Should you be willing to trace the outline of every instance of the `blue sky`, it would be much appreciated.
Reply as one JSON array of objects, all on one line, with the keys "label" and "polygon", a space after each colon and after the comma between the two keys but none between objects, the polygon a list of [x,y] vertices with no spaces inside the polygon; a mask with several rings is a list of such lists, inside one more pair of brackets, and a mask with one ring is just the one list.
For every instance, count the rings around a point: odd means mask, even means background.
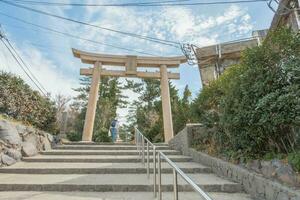
[{"label": "blue sky", "polygon": [[[274,13],[267,7],[265,1],[260,3],[232,4],[214,6],[158,7],[86,7],[82,8],[68,7],[54,7],[30,6],[39,9],[59,15],[115,29],[174,41],[192,43],[198,46],[204,46],[237,39],[250,37],[253,30],[266,29],[270,26]],[[76,48],[89,51],[103,53],[132,55],[136,53],[90,43],[47,32],[39,29],[8,18],[1,15],[3,13],[28,21],[89,39],[163,56],[182,55],[178,49],[106,31],[80,25],[30,12],[0,3],[0,22],[5,33],[32,69],[32,71],[43,85],[52,95],[61,94],[72,96],[77,94],[71,89],[79,86],[79,71],[80,67],[91,67],[83,64],[72,55],[71,48]],[[181,92],[187,83],[195,96],[201,89],[198,67],[185,64],[180,66],[179,71],[182,79],[173,82]],[[31,82],[12,60],[4,46],[0,44],[0,70],[9,71],[19,75],[34,88]],[[95,1],[66,0],[62,2],[119,3],[134,2],[134,0],[128,1]],[[128,93],[135,99],[136,94]],[[204,1],[197,2],[210,2],[210,0]]]}]

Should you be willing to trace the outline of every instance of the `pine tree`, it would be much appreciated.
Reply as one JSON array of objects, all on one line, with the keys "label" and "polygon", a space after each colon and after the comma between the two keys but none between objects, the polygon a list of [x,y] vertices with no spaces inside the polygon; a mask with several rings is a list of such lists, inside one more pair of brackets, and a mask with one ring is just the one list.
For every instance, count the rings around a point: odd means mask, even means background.
[{"label": "pine tree", "polygon": [[[132,81],[128,81],[126,85],[127,89],[132,89],[140,94],[138,100],[132,103],[130,112],[129,117],[130,121],[129,130],[133,130],[133,126],[137,125],[139,129],[143,132],[146,137],[155,142],[161,142],[164,140],[163,129],[163,118],[161,97],[160,84],[159,80],[151,79],[145,79],[140,83],[135,83]],[[179,96],[178,91],[172,83],[169,83],[170,89],[170,97],[172,109],[173,123],[173,128],[175,134],[179,132],[186,124],[189,120],[190,114],[190,101],[191,93],[186,85],[182,100]]]},{"label": "pine tree", "polygon": [[[103,77],[101,80],[99,92],[99,99],[97,103],[96,113],[93,134],[93,140],[100,142],[107,142],[111,140],[108,136],[108,132],[110,125],[111,121],[117,116],[117,107],[123,107],[127,104],[126,97],[121,94],[121,84],[117,78],[111,78]],[[79,93],[74,99],[74,103],[72,105],[73,110],[77,110],[77,115],[75,118],[76,123],[73,132],[69,134],[71,139],[80,140],[82,134],[84,123],[87,105],[90,86],[91,82],[91,78],[85,77],[80,79],[81,88],[73,89]]]},{"label": "pine tree", "polygon": [[183,93],[183,97],[179,100],[178,105],[178,106],[174,112],[175,112],[173,115],[174,130],[174,134],[176,134],[182,130],[190,120],[191,118],[191,108],[190,110],[191,103],[190,98],[191,100],[191,92],[188,87],[188,85],[186,85],[186,86]]}]

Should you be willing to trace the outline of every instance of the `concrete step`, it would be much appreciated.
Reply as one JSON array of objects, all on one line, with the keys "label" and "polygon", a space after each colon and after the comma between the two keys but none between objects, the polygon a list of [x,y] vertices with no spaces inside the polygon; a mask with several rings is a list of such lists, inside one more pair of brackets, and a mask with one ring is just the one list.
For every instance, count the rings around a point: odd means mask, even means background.
[{"label": "concrete step", "polygon": [[[154,200],[152,192],[127,192],[117,193],[105,192],[101,193],[97,192],[71,192],[73,193],[67,192],[0,192],[0,199],[3,200],[21,200],[19,199],[26,200],[59,200],[63,199],[64,200],[142,200],[140,199],[147,200]],[[233,194],[229,193],[208,193],[214,200],[251,200],[250,196],[243,193],[237,193]],[[201,199],[197,193],[193,192],[180,192],[179,195],[179,199],[184,200],[192,200]],[[174,200],[173,193],[169,192],[163,194],[163,200]]]},{"label": "concrete step", "polygon": [[[0,169],[0,173],[33,174],[146,174],[147,172],[144,166],[140,163],[87,163],[55,163],[33,162],[31,163],[21,162],[11,166]],[[197,163],[189,162],[184,162],[182,163],[175,163],[186,173],[211,173],[211,169]],[[172,170],[168,163],[162,163],[162,173],[172,173]],[[153,166],[151,163],[150,168],[150,172],[153,173]]]},{"label": "concrete step", "polygon": [[[135,174],[133,177],[132,174],[93,174],[77,175],[79,174],[66,175],[58,174],[60,175],[38,174],[40,175],[32,174],[0,174],[0,191],[46,191],[69,192],[73,191],[92,192],[149,192],[153,191],[152,180],[153,180],[151,175],[149,180],[144,174]],[[187,174],[202,188],[208,192],[222,192],[231,193],[242,192],[242,185],[228,181],[211,174]],[[173,175],[169,174],[164,174],[162,177],[162,191],[173,191]],[[194,191],[179,175],[178,180],[178,191]]]},{"label": "concrete step", "polygon": [[[86,143],[88,142],[68,142],[63,144],[64,145],[107,145],[122,146],[128,145],[129,146],[137,146],[133,143],[108,143],[94,142],[88,143],[90,142]],[[168,144],[166,143],[154,143],[154,145],[159,146],[168,146]]]},{"label": "concrete step", "polygon": [[[136,146],[134,145],[92,145],[83,144],[79,145],[58,145],[53,148],[56,149],[65,149],[88,150],[137,150]],[[160,150],[166,150],[171,149],[167,146],[157,146],[157,149]]]},{"label": "concrete step", "polygon": [[[53,150],[42,152],[39,154],[46,155],[138,155],[138,152],[135,150],[73,150],[65,149],[67,150],[59,149],[55,149]],[[171,150],[162,150],[163,153],[167,155],[181,155],[181,153],[177,151]],[[150,152],[151,156],[153,153],[153,152],[151,149]]]},{"label": "concrete step", "polygon": [[[40,155],[33,157],[23,158],[23,161],[30,162],[92,162],[109,163],[113,162],[118,163],[137,163],[141,161],[141,159],[137,156],[130,156],[132,155],[127,156],[123,155],[119,156],[109,155]],[[172,161],[177,162],[188,162],[192,160],[192,158],[190,157],[178,155],[171,155],[169,156],[168,156]],[[150,158],[150,162],[152,162],[152,155]]]}]

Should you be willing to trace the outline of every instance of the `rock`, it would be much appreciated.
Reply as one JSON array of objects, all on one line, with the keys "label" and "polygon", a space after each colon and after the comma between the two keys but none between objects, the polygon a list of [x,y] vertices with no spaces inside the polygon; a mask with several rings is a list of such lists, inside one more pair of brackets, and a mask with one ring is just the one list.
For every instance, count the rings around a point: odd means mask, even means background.
[{"label": "rock", "polygon": [[6,154],[17,161],[21,160],[22,156],[21,152],[19,150],[13,149],[8,149],[6,153]]},{"label": "rock", "polygon": [[246,164],[246,166],[247,168],[252,170],[258,173],[261,173],[261,162],[258,160],[253,160],[249,162]]},{"label": "rock", "polygon": [[290,200],[290,198],[288,194],[284,192],[279,192],[277,198],[279,200]]},{"label": "rock", "polygon": [[283,165],[285,164],[281,162],[283,161],[277,160],[279,159],[275,159],[271,161],[272,166],[276,168],[279,168]]},{"label": "rock", "polygon": [[29,134],[25,136],[27,137],[24,138],[24,142],[32,143],[34,146],[37,146],[39,142],[38,140],[38,136],[36,134],[32,133]]},{"label": "rock", "polygon": [[43,144],[43,150],[46,151],[53,149],[52,148],[51,144],[48,142],[47,142]]},{"label": "rock", "polygon": [[53,135],[46,133],[47,137],[51,144],[52,143],[54,142],[54,138]]},{"label": "rock", "polygon": [[26,130],[27,134],[36,134],[36,129],[32,128],[34,127],[28,126],[27,125]]},{"label": "rock", "polygon": [[70,142],[68,139],[64,138],[60,138],[59,141],[60,144],[64,144]]},{"label": "rock", "polygon": [[21,143],[21,137],[19,135],[17,130],[15,126],[11,125],[8,121],[4,120],[0,120],[0,139],[9,144],[16,145],[20,145]]},{"label": "rock", "polygon": [[40,136],[41,142],[43,146],[43,150],[51,150],[52,147],[51,146],[50,140],[49,142],[47,135],[45,138],[45,136],[41,136],[41,138]]},{"label": "rock", "polygon": [[4,141],[0,139],[0,153],[4,150],[5,146],[6,146]]},{"label": "rock", "polygon": [[292,167],[288,164],[289,165],[283,165],[276,170],[276,177],[282,182],[287,184],[291,186],[296,186],[298,185],[297,174],[293,171]]},{"label": "rock", "polygon": [[0,138],[0,143],[1,145],[5,145],[5,142],[1,139]]},{"label": "rock", "polygon": [[24,137],[29,133],[25,130],[27,130],[26,126],[20,125],[22,124],[17,124],[16,127],[17,130],[19,135],[22,137]]},{"label": "rock", "polygon": [[261,164],[261,172],[265,177],[270,178],[274,177],[276,174],[276,168],[272,165],[271,161],[262,161]]},{"label": "rock", "polygon": [[5,165],[9,166],[15,164],[16,162],[16,160],[7,155],[3,154],[1,154],[1,162]]},{"label": "rock", "polygon": [[29,142],[23,142],[22,147],[22,154],[24,157],[28,157],[33,156],[38,154],[38,151],[35,145]]}]

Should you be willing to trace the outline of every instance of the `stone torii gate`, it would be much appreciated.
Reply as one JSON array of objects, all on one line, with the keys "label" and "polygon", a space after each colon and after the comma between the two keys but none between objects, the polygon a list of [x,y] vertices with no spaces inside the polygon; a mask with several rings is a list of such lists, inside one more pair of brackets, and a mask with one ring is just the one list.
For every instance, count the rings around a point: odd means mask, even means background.
[{"label": "stone torii gate", "polygon": [[[149,78],[161,79],[161,91],[163,114],[164,134],[165,142],[168,142],[174,136],[171,109],[169,86],[168,79],[180,79],[180,73],[173,73],[167,72],[168,68],[178,68],[180,64],[184,63],[188,60],[183,56],[175,57],[155,57],[133,56],[125,56],[102,54],[98,54],[81,51],[76,49],[72,49],[74,56],[81,59],[82,63],[93,64],[94,68],[84,68],[80,69],[80,75],[92,76],[92,80],[90,89],[87,109],[82,137],[82,141],[87,142],[91,142],[93,133],[94,122],[98,97],[99,85],[101,76],[124,77]],[[106,66],[125,66],[125,70],[108,70],[103,68],[104,64]],[[161,72],[155,72],[137,71],[140,67],[147,68],[159,68]]]}]

